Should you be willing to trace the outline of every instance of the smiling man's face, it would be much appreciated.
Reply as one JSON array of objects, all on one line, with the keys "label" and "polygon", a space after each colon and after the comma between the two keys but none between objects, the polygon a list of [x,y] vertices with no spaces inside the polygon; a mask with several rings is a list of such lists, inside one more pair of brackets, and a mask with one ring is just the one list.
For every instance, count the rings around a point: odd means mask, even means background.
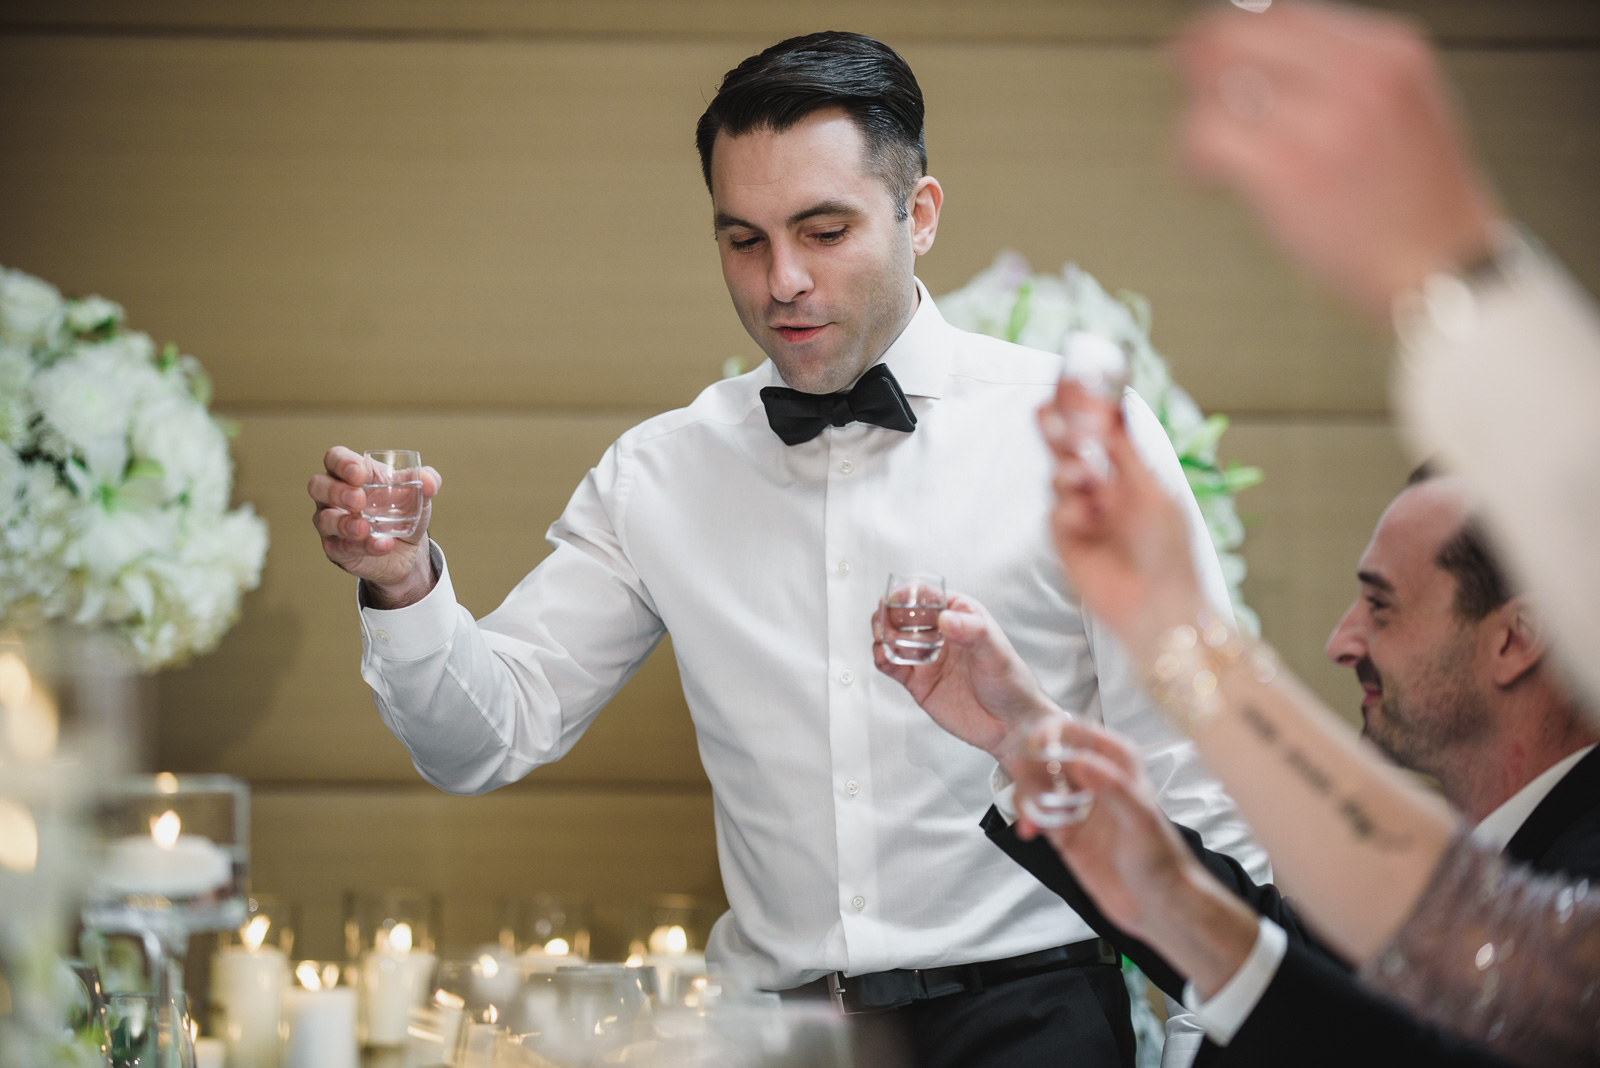
[{"label": "smiling man's face", "polygon": [[1451,478],[1425,480],[1401,493],[1384,513],[1358,566],[1359,594],[1329,639],[1327,653],[1335,662],[1353,669],[1362,688],[1362,733],[1404,767],[1435,774],[1442,755],[1488,728],[1481,629],[1456,611],[1458,579],[1438,563],[1439,549],[1461,528],[1468,515],[1466,491]]},{"label": "smiling man's face", "polygon": [[716,235],[725,281],[744,328],[771,359],[788,386],[809,393],[830,393],[848,386],[889,347],[915,312],[917,297],[914,280],[916,214],[900,221],[884,179],[867,168],[864,137],[842,110],[826,108],[779,134],[762,127],[736,137],[719,134],[712,154],[711,179]]}]

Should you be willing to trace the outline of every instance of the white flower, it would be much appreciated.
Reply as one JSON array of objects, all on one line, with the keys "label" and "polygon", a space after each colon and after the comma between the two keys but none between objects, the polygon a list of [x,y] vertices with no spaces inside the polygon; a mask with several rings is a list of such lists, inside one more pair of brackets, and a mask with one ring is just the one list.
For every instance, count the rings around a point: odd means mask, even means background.
[{"label": "white flower", "polygon": [[267,542],[266,526],[248,505],[228,511],[232,473],[226,436],[206,409],[210,389],[198,361],[170,350],[159,358],[149,336],[121,329],[121,307],[99,297],[63,302],[52,288],[23,274],[0,271],[0,624],[29,624],[52,619],[117,626],[147,670],[213,649],[238,615],[242,592],[258,585]]},{"label": "white flower", "polygon": [[101,328],[119,323],[123,317],[123,308],[118,304],[99,296],[90,296],[82,299],[66,300],[64,308],[64,321],[69,330],[75,333],[88,333]]},{"label": "white flower", "polygon": [[33,365],[27,350],[17,343],[0,344],[0,443],[15,447],[22,445],[33,410],[28,395],[28,385],[33,373]]},{"label": "white flower", "polygon": [[61,330],[64,312],[63,301],[58,290],[42,280],[22,272],[0,268],[0,341],[19,343],[29,347],[52,340]]}]

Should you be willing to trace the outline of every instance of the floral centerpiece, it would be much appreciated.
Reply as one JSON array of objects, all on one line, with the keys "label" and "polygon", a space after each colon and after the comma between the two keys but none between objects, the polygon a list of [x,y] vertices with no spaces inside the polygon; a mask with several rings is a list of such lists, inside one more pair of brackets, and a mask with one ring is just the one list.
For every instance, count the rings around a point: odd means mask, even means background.
[{"label": "floral centerpiece", "polygon": [[1222,414],[1205,417],[1191,397],[1173,381],[1168,366],[1150,342],[1151,312],[1146,298],[1127,291],[1109,295],[1093,276],[1069,262],[1059,275],[1034,274],[1024,256],[1007,250],[962,288],[936,299],[945,320],[961,328],[1047,351],[1062,353],[1073,332],[1086,332],[1116,344],[1126,358],[1132,388],[1146,401],[1168,434],[1193,491],[1218,554],[1240,626],[1259,634],[1259,619],[1243,602],[1240,586],[1247,568],[1238,551],[1246,533],[1235,506],[1234,495],[1262,480],[1260,469],[1233,464],[1222,468],[1216,460],[1219,441],[1229,422]]},{"label": "floral centerpiece", "polygon": [[0,266],[0,624],[25,629],[50,621],[112,626],[124,636],[138,663],[149,672],[213,649],[239,613],[241,595],[258,585],[267,543],[267,527],[248,504],[230,510],[232,467],[228,450],[229,428],[208,412],[210,384],[197,360],[123,326],[122,307],[104,298],[64,299],[51,284]]}]

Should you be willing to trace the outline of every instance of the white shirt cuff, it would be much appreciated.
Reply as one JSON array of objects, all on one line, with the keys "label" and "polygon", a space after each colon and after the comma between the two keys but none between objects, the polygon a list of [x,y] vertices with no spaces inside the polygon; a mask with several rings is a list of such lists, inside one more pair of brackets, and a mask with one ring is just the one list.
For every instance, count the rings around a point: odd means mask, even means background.
[{"label": "white shirt cuff", "polygon": [[430,540],[430,556],[438,578],[433,588],[420,600],[408,606],[390,610],[367,608],[361,586],[357,585],[359,613],[364,651],[386,660],[414,660],[433,653],[446,644],[454,634],[458,607],[442,550]]},{"label": "white shirt cuff", "polygon": [[1015,784],[1003,767],[997,764],[991,773],[990,785],[993,796],[993,804],[1009,826],[1017,821],[1014,797]]},{"label": "white shirt cuff", "polygon": [[1239,969],[1211,999],[1201,1001],[1192,983],[1185,983],[1182,1002],[1190,1010],[1212,1040],[1225,1047],[1255,1009],[1276,974],[1286,953],[1287,937],[1281,927],[1265,917],[1259,917],[1258,936],[1249,954]]}]

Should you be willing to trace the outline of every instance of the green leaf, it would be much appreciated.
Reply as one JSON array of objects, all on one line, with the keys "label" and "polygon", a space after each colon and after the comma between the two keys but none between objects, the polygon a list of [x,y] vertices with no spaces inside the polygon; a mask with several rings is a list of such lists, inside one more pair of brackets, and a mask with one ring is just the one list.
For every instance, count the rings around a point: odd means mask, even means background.
[{"label": "green leaf", "polygon": [[1016,300],[1012,307],[1007,327],[1005,340],[1014,343],[1018,342],[1026,326],[1031,314],[1031,300],[1034,282],[1030,279],[1020,286]]},{"label": "green leaf", "polygon": [[1224,474],[1228,492],[1237,493],[1261,483],[1264,479],[1264,472],[1260,468],[1252,466],[1245,466],[1236,462],[1229,465]]}]

